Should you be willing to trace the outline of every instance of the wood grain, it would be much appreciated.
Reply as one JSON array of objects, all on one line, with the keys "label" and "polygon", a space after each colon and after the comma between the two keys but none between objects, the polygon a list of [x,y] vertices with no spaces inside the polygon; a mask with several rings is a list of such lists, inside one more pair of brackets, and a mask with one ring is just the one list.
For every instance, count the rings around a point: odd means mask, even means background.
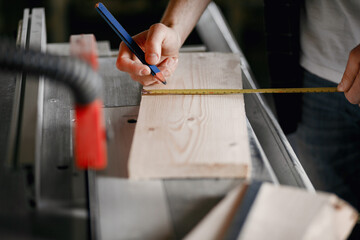
[{"label": "wood grain", "polygon": [[[231,96],[142,96],[139,115],[130,155],[129,166],[129,174],[131,178],[173,178],[196,177],[245,177],[249,176],[250,155],[245,116],[243,95],[235,95]],[[185,53],[180,55],[178,68],[166,86],[160,85],[148,89],[163,88],[173,89],[182,88],[242,88],[240,61],[239,56],[234,54],[212,53]]]}]

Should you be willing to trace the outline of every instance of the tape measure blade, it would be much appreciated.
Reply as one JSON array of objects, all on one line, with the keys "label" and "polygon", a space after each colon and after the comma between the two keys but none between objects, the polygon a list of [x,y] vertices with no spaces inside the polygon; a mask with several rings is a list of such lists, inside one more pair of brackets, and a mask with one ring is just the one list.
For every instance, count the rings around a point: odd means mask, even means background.
[{"label": "tape measure blade", "polygon": [[237,94],[260,93],[309,93],[334,92],[338,92],[336,87],[316,87],[314,88],[278,88],[256,89],[165,89],[147,90],[143,90],[142,93],[144,95],[218,95]]}]

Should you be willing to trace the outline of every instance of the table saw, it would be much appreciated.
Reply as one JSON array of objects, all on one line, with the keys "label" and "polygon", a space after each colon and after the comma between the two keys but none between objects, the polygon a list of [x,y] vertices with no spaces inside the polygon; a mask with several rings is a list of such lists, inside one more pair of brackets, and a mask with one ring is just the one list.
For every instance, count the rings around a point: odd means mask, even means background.
[{"label": "table saw", "polygon": [[[103,79],[103,90],[102,94],[108,139],[108,168],[102,171],[78,170],[74,165],[72,129],[74,122],[73,98],[66,88],[41,76],[27,75],[25,72],[14,74],[0,72],[1,83],[0,88],[0,154],[1,158],[0,171],[0,236],[72,239],[181,239],[234,187],[243,180],[237,179],[202,179],[133,181],[126,178],[126,163],[139,109],[141,86],[124,73],[117,70],[115,66],[117,51],[111,50],[108,42],[98,42],[99,58],[99,72]],[[304,188],[310,191],[315,191],[288,141],[263,97],[259,94],[250,94],[245,96],[245,101],[252,165],[251,179]],[[256,82],[245,58],[230,31],[218,7],[211,3],[199,21],[196,28],[205,46],[185,47],[181,51],[207,51],[232,52],[240,54],[244,88],[257,88]],[[46,37],[44,8],[24,9],[23,19],[19,23],[17,45],[26,48],[36,49],[64,56],[69,55],[69,43],[47,43]]]}]

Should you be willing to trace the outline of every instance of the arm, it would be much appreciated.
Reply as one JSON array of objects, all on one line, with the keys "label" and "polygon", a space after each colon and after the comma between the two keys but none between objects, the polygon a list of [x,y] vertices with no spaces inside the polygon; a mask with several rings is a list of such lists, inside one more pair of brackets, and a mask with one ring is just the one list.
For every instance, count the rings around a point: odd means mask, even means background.
[{"label": "arm", "polygon": [[355,104],[360,104],[360,45],[358,45],[350,52],[346,68],[341,81],[339,85],[338,86],[338,90],[344,92],[346,97],[349,101],[350,103]]},{"label": "arm", "polygon": [[[162,72],[165,78],[170,76],[176,68],[177,66],[179,50],[194,27],[210,0],[171,0],[168,5],[161,22],[153,25],[147,30],[135,36],[134,39],[145,52],[145,58],[148,64],[157,65]],[[131,52],[124,43],[121,43],[118,57],[116,65],[119,70],[128,72],[133,79],[144,85],[150,85],[158,82],[150,73],[150,69],[139,61]]]},{"label": "arm", "polygon": [[169,3],[167,8],[161,21],[161,23],[168,27],[173,29],[179,34],[181,45],[185,42],[185,40],[192,30],[198,21],[203,12],[211,0],[182,0],[178,1],[172,0]]}]

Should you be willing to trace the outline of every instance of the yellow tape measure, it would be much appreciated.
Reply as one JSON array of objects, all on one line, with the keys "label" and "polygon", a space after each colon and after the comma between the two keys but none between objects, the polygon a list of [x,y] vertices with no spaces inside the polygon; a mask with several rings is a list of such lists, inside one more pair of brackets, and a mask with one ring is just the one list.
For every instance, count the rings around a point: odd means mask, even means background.
[{"label": "yellow tape measure", "polygon": [[338,92],[336,87],[317,87],[315,88],[280,88],[258,89],[161,89],[147,90],[143,89],[142,92],[143,95],[221,95],[236,94],[259,93],[317,93],[334,92]]}]

